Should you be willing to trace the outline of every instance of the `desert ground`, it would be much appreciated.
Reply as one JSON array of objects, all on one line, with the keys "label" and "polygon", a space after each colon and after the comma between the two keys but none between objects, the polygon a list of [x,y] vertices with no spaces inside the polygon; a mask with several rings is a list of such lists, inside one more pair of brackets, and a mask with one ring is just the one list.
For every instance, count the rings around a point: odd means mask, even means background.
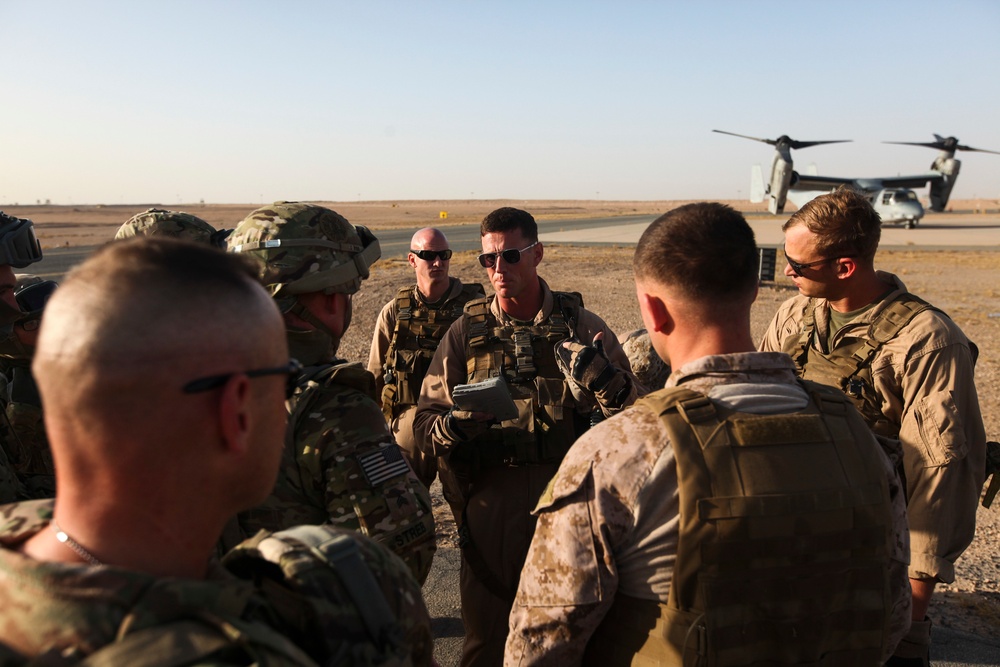
[{"label": "desert ground", "polygon": [[[980,347],[977,382],[988,439],[1000,440],[1000,254],[995,247],[981,251],[915,250],[881,252],[876,260],[879,268],[897,273],[910,289],[948,313]],[[525,208],[541,219],[602,217],[661,213],[684,202],[470,200],[466,201],[326,202],[353,222],[378,229],[477,224],[486,212],[505,204]],[[635,302],[630,265],[633,247],[592,247],[568,245],[547,245],[540,273],[554,289],[581,291],[587,307],[602,316],[620,336],[642,326]],[[993,509],[979,508],[977,538],[959,562],[956,582],[940,586],[930,613],[936,624],[995,640],[1000,631],[1000,499]],[[152,205],[56,207],[58,206],[3,206],[6,213],[34,219],[43,248],[96,245],[111,239],[121,222]],[[354,300],[354,323],[339,349],[346,359],[366,362],[375,318],[380,307],[394,296],[397,287],[412,282],[412,272],[403,259],[384,259],[374,266],[370,277]],[[758,340],[779,304],[796,292],[784,276],[763,285],[753,312],[753,329]],[[232,227],[257,205],[177,205],[159,206],[194,213],[218,228]],[[485,271],[478,266],[474,252],[461,252],[452,258],[452,274],[466,281],[479,281],[488,287]],[[954,213],[1000,210],[998,201],[967,200],[952,203]],[[445,546],[454,540],[454,528],[438,494],[439,537]],[[758,213],[763,209],[743,202],[730,202],[747,213]]]}]

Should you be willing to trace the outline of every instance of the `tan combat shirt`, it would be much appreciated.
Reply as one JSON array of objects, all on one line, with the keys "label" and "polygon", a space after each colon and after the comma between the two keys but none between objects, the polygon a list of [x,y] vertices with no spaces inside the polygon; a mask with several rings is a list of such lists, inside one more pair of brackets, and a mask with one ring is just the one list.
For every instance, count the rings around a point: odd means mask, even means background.
[{"label": "tan combat shirt", "polygon": [[[659,417],[648,410],[632,408],[590,430],[574,444],[535,511],[538,521],[511,614],[504,665],[550,665],[564,667],[580,663],[588,641],[620,592],[635,598],[667,603],[679,534],[679,495],[676,463],[665,427]],[[746,353],[703,357],[673,372],[665,384],[669,387],[683,385],[744,412],[775,414],[800,410],[808,403],[808,394],[796,383],[794,363],[782,353]],[[881,454],[893,501],[892,590],[893,608],[890,651],[909,627],[911,608],[906,568],[908,547],[905,508],[901,485],[889,458]],[[872,446],[881,451],[873,437]]]},{"label": "tan combat shirt", "polygon": [[[955,581],[954,564],[973,539],[979,498],[985,475],[985,432],[975,384],[973,362],[967,337],[951,319],[932,309],[918,313],[902,331],[879,349],[870,365],[875,390],[882,399],[882,412],[891,423],[898,425],[903,452],[911,541],[910,577],[919,579],[934,578],[944,582]],[[759,347],[766,351],[779,351],[787,337],[799,335],[809,298],[799,295],[783,303],[770,324]],[[833,334],[833,344],[866,335],[868,326],[889,302],[907,289],[897,276],[879,271],[880,279],[897,287],[878,304]],[[828,336],[829,305],[822,301],[816,314],[817,335],[826,341]]]}]

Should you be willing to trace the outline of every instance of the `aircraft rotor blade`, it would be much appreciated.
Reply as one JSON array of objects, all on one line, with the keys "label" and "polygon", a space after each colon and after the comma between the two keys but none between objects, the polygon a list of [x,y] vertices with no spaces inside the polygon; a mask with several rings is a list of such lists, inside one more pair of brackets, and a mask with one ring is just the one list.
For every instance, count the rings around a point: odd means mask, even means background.
[{"label": "aircraft rotor blade", "polygon": [[774,146],[784,145],[792,149],[799,149],[824,144],[849,142],[850,140],[801,141],[795,140],[784,134],[776,139],[770,139],[754,137],[720,130],[711,130],[714,132],[748,139],[768,144]]},{"label": "aircraft rotor blade", "polygon": [[995,151],[984,149],[980,149],[961,144],[955,137],[943,137],[934,133],[936,141],[932,142],[882,142],[887,144],[908,145],[927,147],[939,150],[952,152],[956,151],[981,152],[995,154],[1000,154],[1000,151]]},{"label": "aircraft rotor blade", "polygon": [[715,129],[711,131],[718,133],[744,138],[772,145],[777,144],[776,140],[760,138]]}]

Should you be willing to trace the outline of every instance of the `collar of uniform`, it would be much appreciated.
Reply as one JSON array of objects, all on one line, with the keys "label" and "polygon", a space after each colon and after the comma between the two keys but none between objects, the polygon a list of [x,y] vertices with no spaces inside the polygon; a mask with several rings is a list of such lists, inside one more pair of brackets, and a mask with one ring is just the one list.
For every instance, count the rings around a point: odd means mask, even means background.
[{"label": "collar of uniform", "polygon": [[703,387],[709,388],[714,385],[727,383],[764,381],[796,383],[795,365],[790,356],[780,352],[746,352],[740,353],[705,356],[690,362],[672,372],[666,383],[666,387],[685,385],[696,390]]},{"label": "collar of uniform", "polygon": [[418,286],[414,283],[413,290],[415,298],[421,303],[428,306],[442,306],[459,295],[462,289],[462,284],[460,280],[454,277],[449,277],[449,287],[443,297],[436,301],[432,302],[428,301],[426,297],[421,293]]}]

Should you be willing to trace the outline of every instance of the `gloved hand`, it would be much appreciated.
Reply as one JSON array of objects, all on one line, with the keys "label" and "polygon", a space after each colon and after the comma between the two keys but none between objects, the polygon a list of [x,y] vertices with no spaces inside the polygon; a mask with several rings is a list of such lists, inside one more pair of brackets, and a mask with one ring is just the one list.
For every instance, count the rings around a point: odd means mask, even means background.
[{"label": "gloved hand", "polygon": [[555,345],[555,352],[558,364],[565,376],[589,391],[596,392],[604,390],[612,379],[619,371],[611,363],[604,350],[602,339],[597,339],[592,347],[574,341],[563,341]]},{"label": "gloved hand", "polygon": [[492,415],[488,413],[466,411],[453,408],[444,417],[436,422],[433,434],[439,439],[455,444],[471,441],[486,431],[494,420]]}]

